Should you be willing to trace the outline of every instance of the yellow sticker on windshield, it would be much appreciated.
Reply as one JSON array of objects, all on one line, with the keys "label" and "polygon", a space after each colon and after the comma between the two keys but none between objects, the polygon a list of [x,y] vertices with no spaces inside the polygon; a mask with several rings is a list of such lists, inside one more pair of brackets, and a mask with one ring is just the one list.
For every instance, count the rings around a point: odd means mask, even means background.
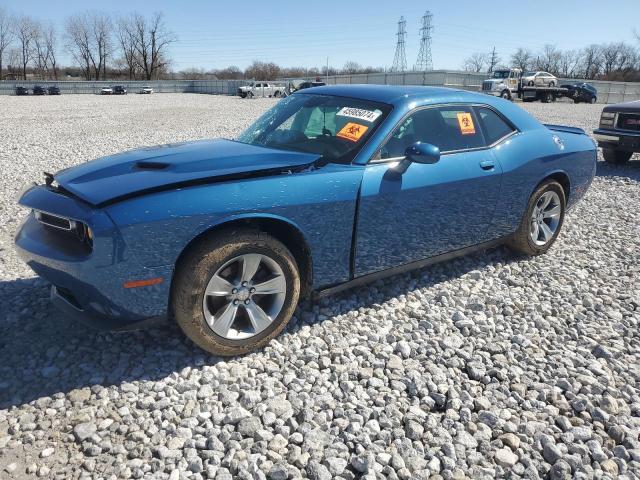
[{"label": "yellow sticker on windshield", "polygon": [[356,142],[365,134],[369,127],[359,124],[353,122],[349,122],[338,132],[336,136],[339,137],[344,138],[351,141]]},{"label": "yellow sticker on windshield", "polygon": [[457,115],[459,126],[462,135],[468,135],[476,133],[475,128],[471,114],[467,112],[458,112]]}]

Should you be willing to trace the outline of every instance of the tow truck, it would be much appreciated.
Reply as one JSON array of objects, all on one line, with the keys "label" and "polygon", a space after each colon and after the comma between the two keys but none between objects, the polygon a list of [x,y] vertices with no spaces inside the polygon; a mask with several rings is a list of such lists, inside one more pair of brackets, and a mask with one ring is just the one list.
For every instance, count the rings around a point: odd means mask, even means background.
[{"label": "tow truck", "polygon": [[544,103],[552,102],[562,97],[570,96],[570,91],[566,88],[551,86],[524,86],[521,81],[522,69],[513,67],[515,68],[501,68],[494,70],[492,77],[484,81],[482,85],[482,92],[490,95],[497,96],[507,99],[512,100],[517,97],[521,99],[525,102],[530,102],[538,100]]}]

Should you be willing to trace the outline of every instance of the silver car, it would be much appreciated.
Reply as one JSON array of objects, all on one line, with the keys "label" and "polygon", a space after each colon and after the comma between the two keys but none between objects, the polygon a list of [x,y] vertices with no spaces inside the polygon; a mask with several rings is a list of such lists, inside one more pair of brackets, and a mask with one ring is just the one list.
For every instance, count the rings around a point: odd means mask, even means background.
[{"label": "silver car", "polygon": [[541,71],[535,72],[524,72],[521,78],[522,84],[524,86],[546,86],[553,87],[558,85],[558,79],[550,73]]}]

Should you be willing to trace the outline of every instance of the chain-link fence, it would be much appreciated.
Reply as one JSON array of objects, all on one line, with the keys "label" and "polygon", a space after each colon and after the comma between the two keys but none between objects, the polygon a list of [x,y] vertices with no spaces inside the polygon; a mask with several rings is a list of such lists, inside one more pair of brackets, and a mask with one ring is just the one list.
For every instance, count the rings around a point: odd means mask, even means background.
[{"label": "chain-link fence", "polygon": [[16,87],[23,87],[28,89],[30,94],[36,84],[46,89],[51,86],[59,87],[61,94],[99,94],[101,89],[106,86],[112,87],[116,85],[124,86],[129,93],[138,93],[144,87],[148,86],[158,93],[199,93],[229,95],[234,95],[238,87],[249,83],[244,80],[162,80],[158,81],[0,81],[0,95],[11,95],[15,94]]},{"label": "chain-link fence", "polygon": [[[115,82],[93,81],[0,81],[0,95],[13,95],[17,86],[25,87],[31,91],[34,85],[40,85],[46,88],[52,85],[58,86],[62,94],[99,94],[103,86],[123,85],[131,93],[137,93],[145,86],[149,86],[159,93],[195,93],[229,95],[236,95],[238,87],[252,83],[247,80],[163,80],[159,81],[119,81]],[[441,86],[476,91],[481,91],[482,81],[487,78],[487,74],[454,71],[438,70],[426,72],[380,73],[328,76],[320,79],[328,84],[364,84]],[[560,79],[560,83],[588,82],[598,89],[598,103],[616,103],[640,99],[640,82],[615,82],[590,80]],[[305,79],[312,81],[316,77]],[[295,79],[286,79],[287,82]]]},{"label": "chain-link fence", "polygon": [[[393,73],[378,73],[330,76],[319,79],[328,84],[371,84],[394,85],[412,85],[441,86],[476,91],[480,91],[483,80],[487,79],[489,74],[439,70],[438,71]],[[598,91],[598,103],[615,103],[636,100],[640,99],[640,82],[619,82],[573,79],[559,79],[560,83],[580,83],[584,82],[592,84]],[[316,79],[315,77],[303,79],[311,81]]]}]

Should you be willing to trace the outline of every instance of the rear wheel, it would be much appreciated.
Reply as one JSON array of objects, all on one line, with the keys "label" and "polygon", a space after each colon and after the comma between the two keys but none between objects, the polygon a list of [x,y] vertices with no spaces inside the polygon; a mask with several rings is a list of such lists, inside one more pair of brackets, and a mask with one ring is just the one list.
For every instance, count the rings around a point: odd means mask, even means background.
[{"label": "rear wheel", "polygon": [[276,91],[274,94],[275,99],[276,98],[280,98],[282,96],[280,91]]},{"label": "rear wheel", "polygon": [[629,161],[633,153],[629,152],[612,149],[604,148],[603,153],[604,160],[608,163],[613,164],[623,164]]},{"label": "rear wheel", "polygon": [[519,227],[509,244],[513,249],[528,255],[538,255],[546,252],[554,243],[561,229],[564,218],[566,203],[564,188],[557,181],[550,180],[539,186],[531,196]]},{"label": "rear wheel", "polygon": [[555,82],[551,81],[550,83],[549,81],[549,87],[555,87]]},{"label": "rear wheel", "polygon": [[552,94],[549,92],[545,93],[544,93],[542,97],[542,102],[544,103],[548,103],[552,102],[554,98]]},{"label": "rear wheel", "polygon": [[187,336],[203,349],[217,355],[241,355],[262,347],[279,334],[289,321],[296,307],[300,292],[300,280],[295,260],[289,251],[281,242],[259,231],[248,229],[226,230],[203,240],[189,251],[177,267],[172,290],[172,308],[177,322]]},{"label": "rear wheel", "polygon": [[534,86],[534,81],[529,81],[527,85],[530,86]]}]

